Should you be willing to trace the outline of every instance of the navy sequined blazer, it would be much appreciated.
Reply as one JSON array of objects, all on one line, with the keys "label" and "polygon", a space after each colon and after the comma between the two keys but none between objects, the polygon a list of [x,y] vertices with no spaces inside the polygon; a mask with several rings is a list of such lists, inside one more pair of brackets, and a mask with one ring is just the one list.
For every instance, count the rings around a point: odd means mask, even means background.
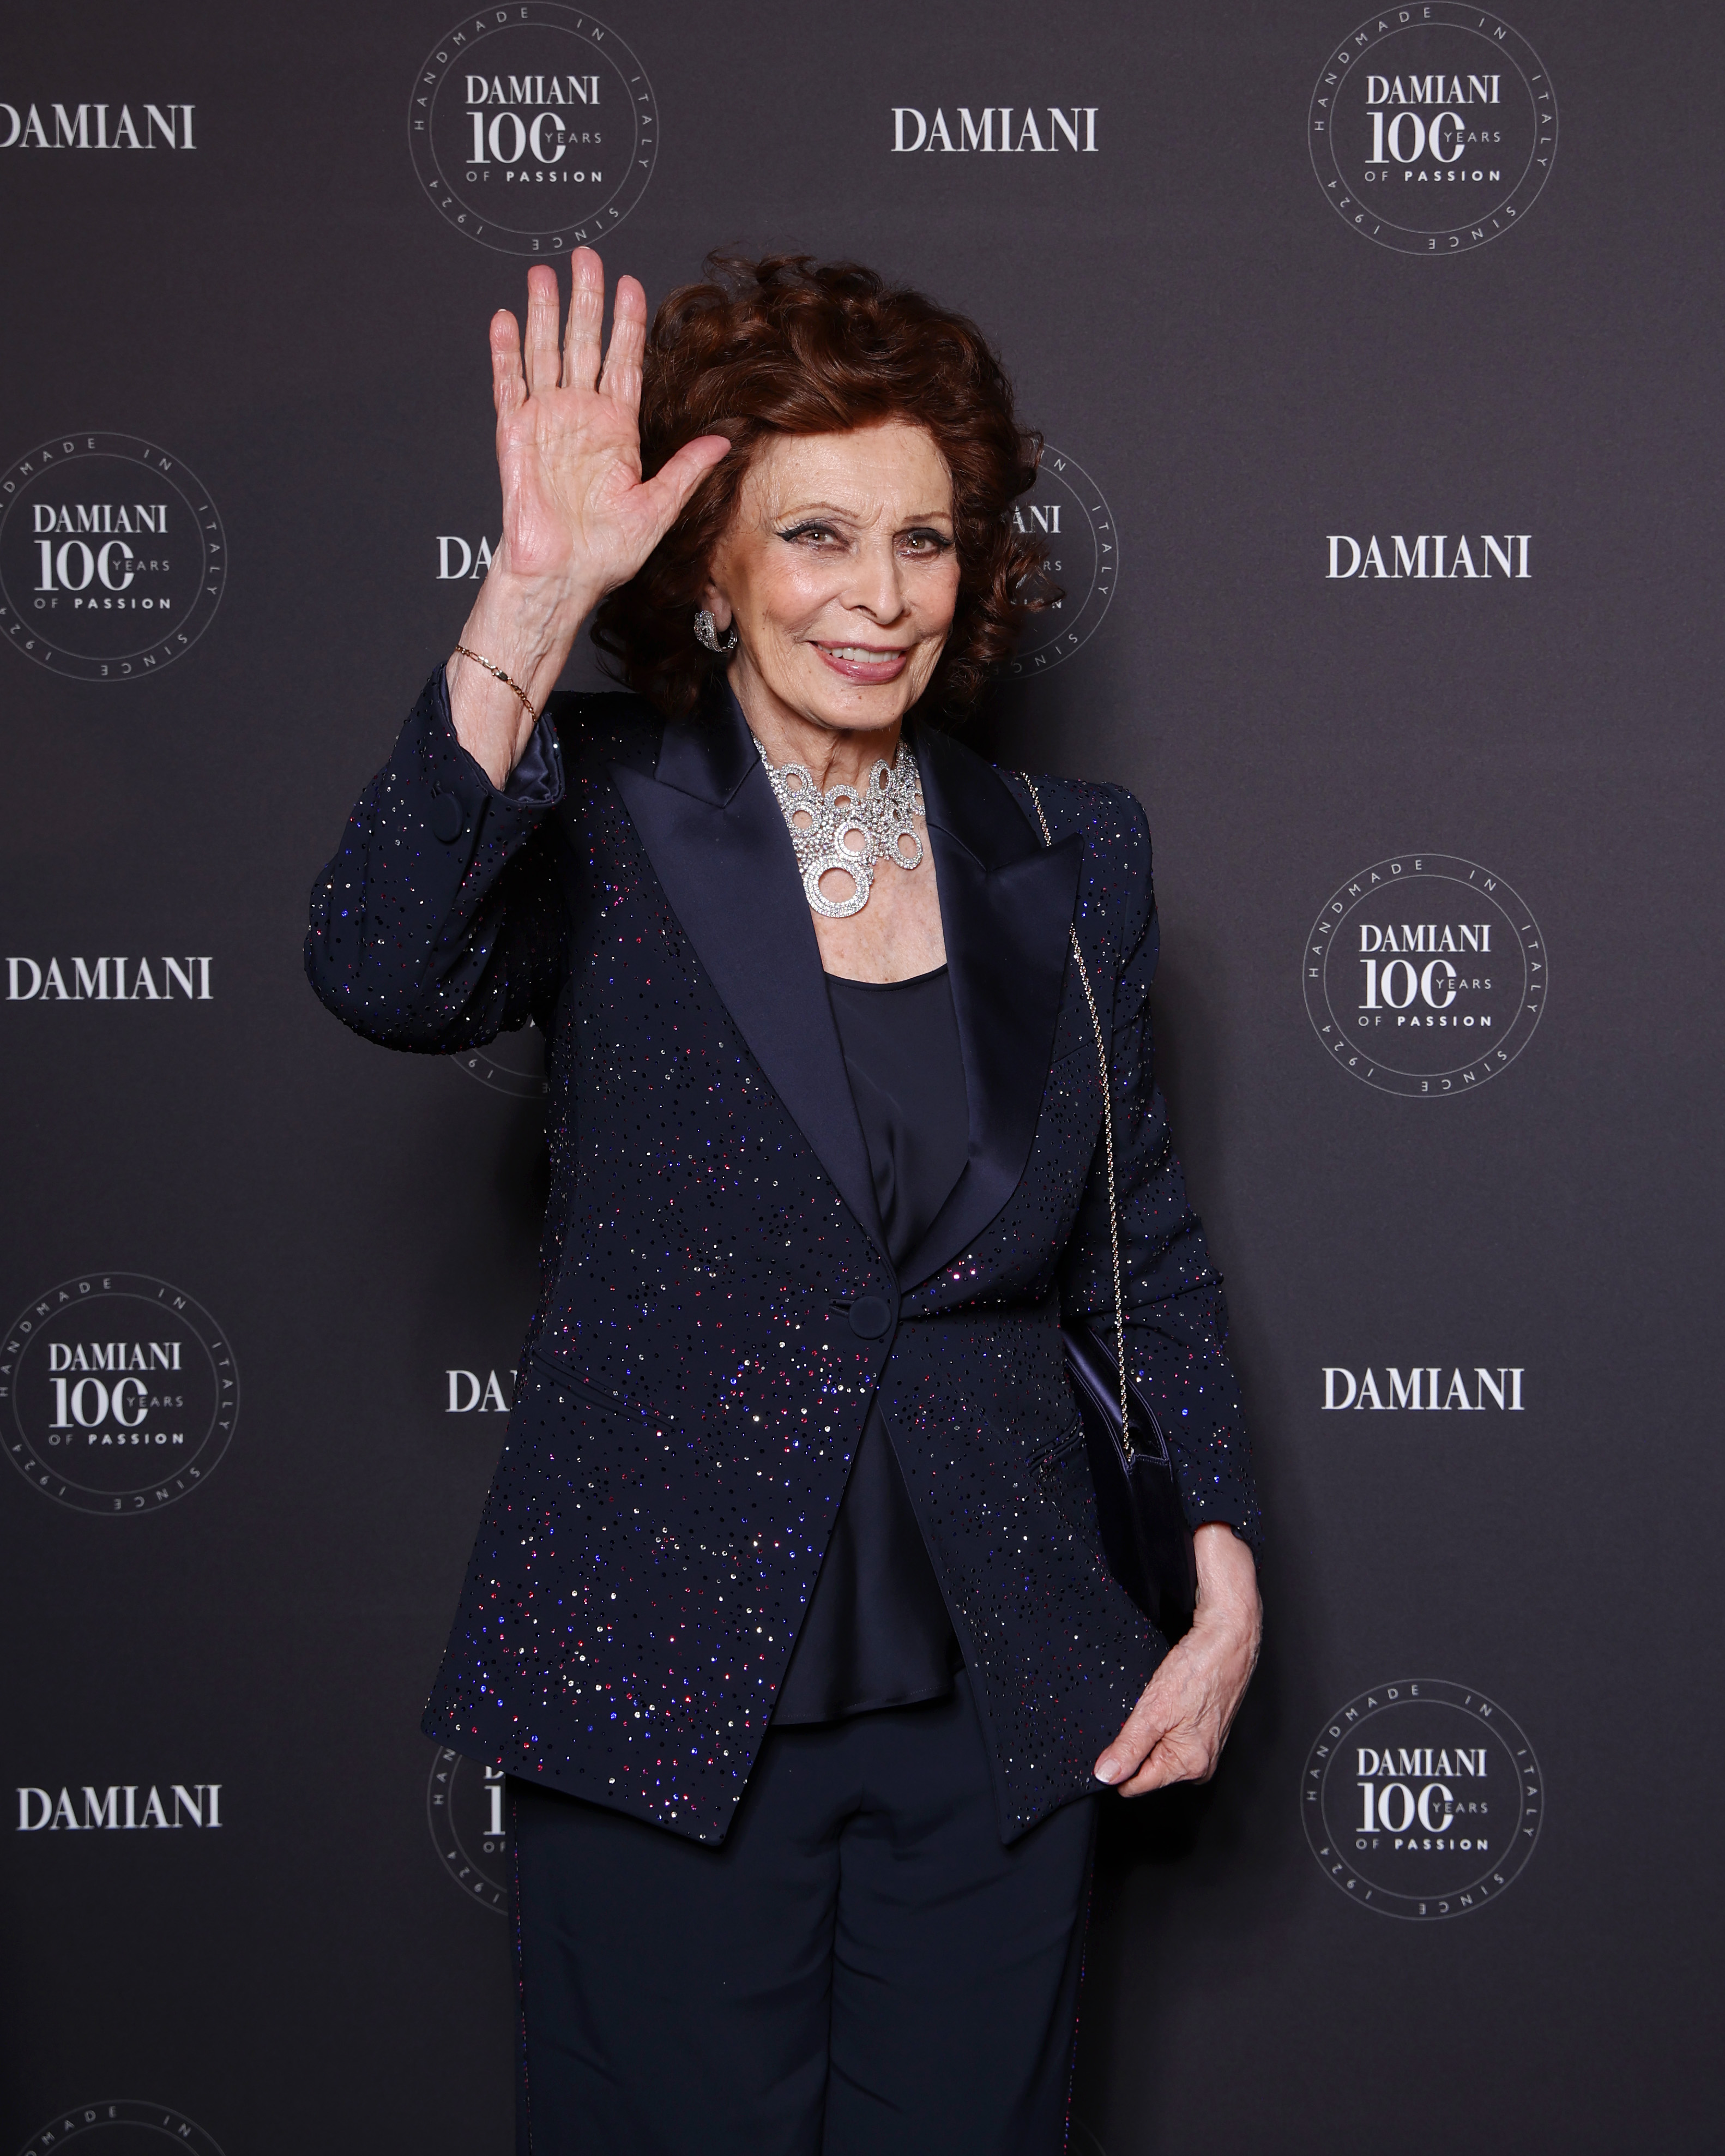
[{"label": "navy sequined blazer", "polygon": [[1130,1368],[1170,1437],[1191,1522],[1226,1522],[1255,1543],[1258,1519],[1219,1291],[1152,1080],[1147,1002],[1158,945],[1145,817],[1117,787],[1040,781],[1055,842],[1045,848],[1022,781],[927,728],[915,734],[970,1106],[968,1163],[911,1261],[891,1265],[789,837],[745,726],[732,704],[673,723],[625,694],[557,697],[536,738],[534,786],[495,789],[454,736],[440,673],[429,685],[315,888],[305,960],[316,993],[350,1027],[389,1047],[445,1053],[536,1019],[548,1043],[552,1168],[540,1296],[524,1348],[511,1419],[424,1727],[465,1754],[710,1843],[722,1840],[749,1779],[841,1499],[870,1397],[878,1399],[950,1610],[992,1749],[1004,1837],[1096,1786],[1091,1771],[1166,1649],[1106,1568],[1058,1330],[1062,1310],[1113,1317],[1098,1057],[1068,937],[1075,922],[1111,1039]]}]

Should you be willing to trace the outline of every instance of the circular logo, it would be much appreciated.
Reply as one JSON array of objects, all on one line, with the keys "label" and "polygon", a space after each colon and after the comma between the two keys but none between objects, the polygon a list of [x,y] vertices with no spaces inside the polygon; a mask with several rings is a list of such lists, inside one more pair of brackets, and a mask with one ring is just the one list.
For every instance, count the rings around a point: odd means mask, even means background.
[{"label": "circular logo", "polygon": [[1359,1696],[1332,1717],[1312,1748],[1302,1775],[1302,1814],[1307,1840],[1327,1877],[1357,1903],[1389,1916],[1425,1921],[1469,1913],[1499,1895],[1523,1869],[1532,1852],[1543,1814],[1543,1785],[1538,1762],[1524,1733],[1503,1710],[1476,1691],[1439,1680],[1392,1683]]},{"label": "circular logo", "polygon": [[1100,489],[1076,459],[1045,444],[1034,490],[1015,504],[1010,516],[1016,530],[1044,543],[1049,578],[1064,594],[1045,610],[1028,618],[1014,656],[1005,669],[1008,678],[1024,678],[1047,671],[1088,641],[1100,625],[1113,593],[1118,557],[1117,534],[1111,511]]},{"label": "circular logo", "polygon": [[470,1897],[492,1910],[504,1912],[507,1909],[509,1838],[504,1774],[499,1768],[478,1763],[447,1748],[438,1748],[425,1791],[427,1820],[434,1845],[447,1873]]},{"label": "circular logo", "polygon": [[225,533],[208,493],[182,460],[141,439],[120,434],[85,432],[59,437],[15,460],[0,476],[0,632],[23,654],[57,673],[85,680],[141,680],[182,655],[207,629],[223,594],[227,559]]},{"label": "circular logo", "polygon": [[1509,885],[1472,861],[1442,855],[1410,854],[1380,861],[1350,880],[1326,901],[1307,940],[1302,967],[1306,1008],[1319,1038],[1342,1066],[1378,1090],[1419,1098],[1466,1092],[1507,1067],[1527,1045],[1543,1008],[1548,967],[1543,938],[1530,911]]},{"label": "circular logo", "polygon": [[211,2134],[170,2106],[136,2100],[116,2100],[76,2106],[53,2118],[23,2145],[18,2156],[47,2156],[74,2136],[85,2136],[96,2145],[98,2156],[159,2156],[162,2140],[170,2141],[192,2156],[222,2156],[222,2152]]},{"label": "circular logo", "polygon": [[490,1089],[516,1098],[543,1100],[548,1094],[549,1084],[546,1071],[546,1042],[537,1025],[530,1024],[514,1032],[503,1034],[480,1048],[454,1051],[449,1058],[456,1067]]},{"label": "circular logo", "polygon": [[183,1292],[148,1276],[103,1271],[75,1277],[28,1305],[0,1342],[0,1395],[9,1395],[9,1419],[3,1438],[12,1461],[31,1486],[74,1510],[109,1517],[157,1511],[198,1487],[218,1465],[234,1431],[239,1404],[239,1375],[229,1344],[208,1312]]},{"label": "circular logo", "polygon": [[415,172],[429,198],[449,223],[483,245],[508,254],[547,256],[601,241],[639,203],[652,175],[658,139],[656,105],[650,84],[633,51],[614,31],[574,8],[536,0],[531,4],[485,9],[459,24],[434,47],[418,74],[410,102],[409,134]]},{"label": "circular logo", "polygon": [[1551,170],[1557,145],[1558,114],[1550,80],[1531,45],[1506,23],[1455,0],[1425,0],[1371,17],[1332,54],[1312,93],[1307,136],[1314,169],[1327,197],[1347,223],[1384,247],[1420,255],[1450,254],[1482,245],[1513,226],[1537,198]]}]

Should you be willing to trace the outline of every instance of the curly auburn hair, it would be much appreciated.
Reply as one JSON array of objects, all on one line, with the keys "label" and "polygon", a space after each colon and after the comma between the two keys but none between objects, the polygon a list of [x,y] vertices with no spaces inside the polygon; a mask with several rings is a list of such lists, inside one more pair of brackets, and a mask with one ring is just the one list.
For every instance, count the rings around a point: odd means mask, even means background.
[{"label": "curly auburn hair", "polygon": [[722,663],[698,644],[691,630],[715,547],[728,528],[757,448],[772,435],[834,434],[897,418],[928,429],[951,475],[959,593],[952,629],[923,701],[933,716],[967,716],[1011,649],[1024,619],[1055,601],[1040,543],[1014,527],[1011,504],[1034,485],[1042,439],[1019,427],[1009,378],[980,330],[968,319],[855,263],[818,264],[809,255],[773,255],[754,262],[715,254],[706,264],[712,280],[675,290],[659,307],[646,346],[640,424],[643,473],[650,477],[683,443],[703,433],[727,436],[733,448],[701,485],[642,568],[599,606],[590,633],[624,683],[672,717],[693,711]]}]

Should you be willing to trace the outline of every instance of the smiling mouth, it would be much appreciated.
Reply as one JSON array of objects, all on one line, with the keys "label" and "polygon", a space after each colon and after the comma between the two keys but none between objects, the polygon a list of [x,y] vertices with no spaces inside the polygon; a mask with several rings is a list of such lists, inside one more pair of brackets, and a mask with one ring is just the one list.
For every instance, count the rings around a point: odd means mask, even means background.
[{"label": "smiling mouth", "polygon": [[884,675],[898,672],[909,658],[909,647],[871,647],[851,644],[820,644],[815,645],[827,664],[850,675]]}]

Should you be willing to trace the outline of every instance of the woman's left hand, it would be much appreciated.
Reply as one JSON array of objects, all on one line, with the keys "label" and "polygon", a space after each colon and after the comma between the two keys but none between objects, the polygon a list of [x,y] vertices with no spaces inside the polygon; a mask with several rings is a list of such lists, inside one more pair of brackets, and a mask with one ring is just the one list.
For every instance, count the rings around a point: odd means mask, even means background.
[{"label": "woman's left hand", "polygon": [[1140,1795],[1178,1781],[1204,1782],[1211,1778],[1256,1662],[1261,1632],[1261,1608],[1253,1554],[1228,1526],[1210,1522],[1194,1536],[1199,1589],[1193,1625],[1168,1654],[1119,1733],[1096,1763],[1096,1777],[1129,1796]]}]

